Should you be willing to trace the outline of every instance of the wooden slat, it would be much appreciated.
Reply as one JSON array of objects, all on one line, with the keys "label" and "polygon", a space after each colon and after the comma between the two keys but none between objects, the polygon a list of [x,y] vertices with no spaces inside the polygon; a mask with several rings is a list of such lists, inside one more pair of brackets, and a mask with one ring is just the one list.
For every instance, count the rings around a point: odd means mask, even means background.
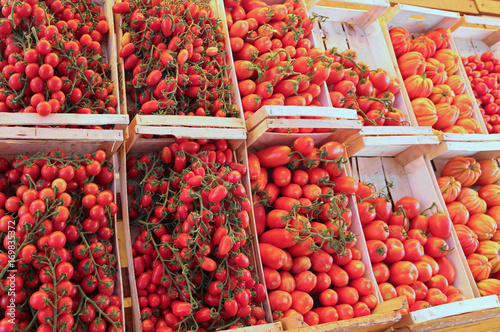
[{"label": "wooden slat", "polygon": [[[424,323],[398,327],[395,331],[400,332],[422,332],[426,331],[447,332],[468,332],[472,331],[477,332],[493,332],[498,331],[498,327],[500,326],[500,309],[483,310],[463,315],[450,317],[445,318]],[[400,323],[408,323],[408,320],[401,319]]]},{"label": "wooden slat", "polygon": [[500,2],[492,0],[475,0],[476,5],[478,9],[479,13],[483,14],[496,15],[500,15]]},{"label": "wooden slat", "polygon": [[193,116],[157,115],[138,115],[135,117],[136,121],[136,125],[147,126],[173,126],[208,127],[216,127],[239,128],[246,128],[243,119],[233,118],[202,117]]},{"label": "wooden slat", "polygon": [[402,4],[420,6],[437,9],[451,11],[455,11],[463,13],[472,14],[478,14],[479,11],[474,0],[419,0],[390,0],[391,4]]},{"label": "wooden slat", "polygon": [[83,125],[87,126],[92,125],[102,125],[113,124],[118,125],[118,129],[124,129],[128,123],[128,116],[119,114],[88,114],[54,113],[45,117],[34,113],[0,113],[0,125],[11,126],[23,126],[46,125],[44,126],[53,125]]},{"label": "wooden slat", "polygon": [[431,310],[425,309],[417,311],[410,313],[413,322],[416,324],[432,320],[475,311],[480,310],[484,310],[488,309],[499,308],[500,304],[496,295],[489,296],[457,302],[449,303],[443,305],[442,310]]},{"label": "wooden slat", "polygon": [[383,189],[386,194],[388,194],[384,173],[384,171],[382,163],[382,159],[377,157],[356,157],[359,177],[360,181],[374,184],[378,191]]}]

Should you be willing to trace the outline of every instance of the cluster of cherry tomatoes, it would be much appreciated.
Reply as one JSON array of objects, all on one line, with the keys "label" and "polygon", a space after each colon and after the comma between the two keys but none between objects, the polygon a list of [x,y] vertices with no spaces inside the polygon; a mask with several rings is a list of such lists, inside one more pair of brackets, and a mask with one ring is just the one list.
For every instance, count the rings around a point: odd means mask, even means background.
[{"label": "cluster of cherry tomatoes", "polygon": [[498,226],[500,221],[500,185],[497,184],[500,179],[500,169],[497,161],[489,159],[477,161],[470,157],[455,157],[447,162],[442,170],[438,183],[463,251],[467,259],[468,265],[482,295],[500,294],[500,230]]},{"label": "cluster of cherry tomatoes", "polygon": [[500,65],[499,60],[495,58],[492,52],[484,52],[480,57],[473,55],[466,57],[462,57],[462,62],[465,66],[465,70],[471,83],[472,88],[487,128],[488,133],[500,133],[500,116],[499,112],[500,100],[500,91],[499,87],[500,77]]},{"label": "cluster of cherry tomatoes", "polygon": [[124,33],[121,42],[119,56],[123,59],[127,94],[130,98],[128,111],[133,115],[138,114],[187,115],[224,117],[229,116],[239,116],[240,111],[231,102],[230,81],[226,78],[228,69],[224,62],[226,57],[224,36],[221,31],[221,23],[207,1],[159,1],[147,3],[143,1],[134,0],[117,3],[113,7],[113,12],[121,15],[121,27]]},{"label": "cluster of cherry tomatoes", "polygon": [[389,31],[393,47],[396,54],[399,68],[417,121],[420,126],[431,126],[436,129],[446,132],[459,133],[480,133],[481,129],[477,120],[473,118],[475,103],[474,99],[466,93],[465,77],[457,73],[459,69],[460,57],[457,52],[449,48],[450,35],[447,30],[440,28],[429,32],[424,35],[411,39],[410,34],[405,28],[395,27]]},{"label": "cluster of cherry tomatoes", "polygon": [[[117,258],[114,254],[114,217],[118,208],[114,201],[114,193],[106,187],[114,180],[114,174],[106,159],[106,153],[100,150],[91,155],[80,156],[66,155],[57,149],[47,154],[40,153],[31,157],[21,156],[8,160],[0,157],[0,172],[2,176],[0,183],[0,228],[3,244],[0,254],[1,278],[2,282],[0,306],[3,318],[0,322],[0,329],[4,331],[25,330],[41,332],[58,331],[99,331],[118,332],[123,331],[122,325],[121,298],[115,294]],[[11,251],[15,253],[15,261],[9,260]],[[12,302],[16,305],[12,310],[8,305]],[[11,235],[16,241],[12,248]]]},{"label": "cluster of cherry tomatoes", "polygon": [[132,248],[134,269],[143,331],[166,332],[176,330],[188,330],[209,331],[266,323],[264,310],[256,304],[265,300],[265,287],[258,282],[249,251],[249,236],[247,232],[250,221],[251,204],[242,181],[246,177],[247,167],[234,160],[233,152],[225,140],[199,140],[176,139],[175,143],[164,147],[160,152],[129,158],[127,162],[128,192],[133,199],[130,206],[131,223],[139,227],[140,234],[135,237]]},{"label": "cluster of cherry tomatoes", "polygon": [[105,114],[117,114],[117,99],[112,93],[114,84],[110,80],[110,67],[104,60],[102,43],[109,31],[109,26],[105,16],[98,5],[86,0],[73,1],[65,0],[49,0],[43,1],[31,0],[24,2],[2,4],[1,11],[3,18],[0,25],[0,49],[4,60],[0,61],[0,112],[36,113],[42,116],[47,116],[52,113]]},{"label": "cluster of cherry tomatoes", "polygon": [[[225,12],[229,33],[230,44],[234,60],[234,68],[241,97],[245,120],[262,106],[269,105],[326,106],[318,100],[325,82],[329,75],[332,60],[324,56],[324,52],[313,44],[311,33],[313,26],[313,21],[308,16],[304,4],[300,1],[287,0],[280,4],[269,5],[261,0],[224,0]],[[312,129],[304,129],[299,132],[312,132]],[[295,133],[300,130],[294,129]]]},{"label": "cluster of cherry tomatoes", "polygon": [[420,213],[421,208],[420,203],[416,198],[407,196],[400,199],[394,204],[387,198],[383,196],[375,198],[375,190],[372,185],[360,183],[356,194],[358,198],[358,209],[376,281],[384,300],[406,295],[410,312],[450,302],[460,301],[465,299],[458,288],[451,285],[455,282],[456,272],[453,263],[445,256],[452,249],[445,240],[450,238],[452,230],[452,223],[446,213],[434,213],[428,217]]},{"label": "cluster of cherry tomatoes", "polygon": [[336,142],[329,142],[317,148],[313,139],[307,135],[293,141],[292,147],[284,145],[274,146],[249,154],[249,173],[255,193],[254,200],[254,212],[260,252],[270,304],[274,319],[291,316],[296,316],[313,325],[368,315],[377,303],[374,281],[366,276],[361,252],[355,247],[356,235],[349,230],[352,218],[348,195],[356,193],[358,183],[354,178],[342,175],[344,146]]},{"label": "cluster of cherry tomatoes", "polygon": [[383,69],[370,70],[369,66],[362,62],[357,62],[357,55],[356,51],[351,49],[339,53],[333,50],[327,50],[326,55],[332,57],[334,62],[331,69],[330,74],[326,82],[331,87],[329,96],[334,107],[355,109],[358,113],[358,119],[362,120],[365,126],[398,126],[407,125],[408,121],[403,111],[394,107],[395,97],[401,90],[400,84],[396,78],[392,77]]}]

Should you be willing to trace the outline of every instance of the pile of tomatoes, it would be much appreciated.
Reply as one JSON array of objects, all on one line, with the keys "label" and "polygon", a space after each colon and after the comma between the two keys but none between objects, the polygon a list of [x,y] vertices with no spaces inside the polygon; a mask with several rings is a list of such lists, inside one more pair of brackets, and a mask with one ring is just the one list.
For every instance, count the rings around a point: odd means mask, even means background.
[{"label": "pile of tomatoes", "polygon": [[[0,27],[0,48],[4,60],[0,61],[0,112],[36,113],[42,116],[47,116],[52,113],[107,114],[116,114],[117,99],[112,93],[114,84],[110,80],[110,67],[104,60],[101,44],[108,33],[109,27],[107,20],[98,5],[90,1],[48,0],[40,2],[33,0],[12,5],[8,3],[2,4],[1,11],[3,18]],[[98,125],[90,128],[100,128]]]},{"label": "pile of tomatoes", "polygon": [[394,107],[395,97],[400,92],[401,87],[397,79],[389,75],[385,69],[379,69],[371,70],[365,63],[357,61],[357,51],[349,49],[340,53],[334,50],[329,50],[325,53],[332,58],[334,62],[331,69],[330,74],[326,82],[331,87],[329,96],[334,107],[355,109],[358,114],[358,119],[368,126],[398,126],[407,125],[408,122],[403,111]]},{"label": "pile of tomatoes", "polygon": [[[245,120],[262,106],[269,105],[316,106],[328,106],[318,100],[325,82],[329,75],[332,62],[330,58],[324,56],[324,52],[313,44],[311,33],[313,26],[313,21],[307,15],[306,9],[302,1],[287,0],[281,4],[269,5],[259,0],[224,0],[225,12],[229,31],[230,47],[232,51],[234,62],[234,68],[241,97]],[[299,132],[312,132],[312,129],[304,129]],[[299,128],[292,131],[298,132]]]},{"label": "pile of tomatoes", "polygon": [[495,58],[492,52],[485,52],[479,57],[472,55],[466,58],[462,57],[462,62],[471,84],[475,96],[480,108],[488,133],[500,133],[500,116],[499,112],[500,100],[500,90],[499,86],[500,76],[500,65],[499,60]]},{"label": "pile of tomatoes", "polygon": [[265,287],[259,283],[253,271],[254,264],[250,255],[248,228],[250,220],[249,213],[252,207],[242,180],[246,176],[247,168],[233,159],[233,152],[225,140],[199,140],[176,139],[175,143],[165,147],[159,152],[129,158],[127,162],[128,192],[133,198],[130,205],[130,217],[132,225],[139,226],[139,235],[135,237],[132,248],[134,270],[143,331],[166,332],[176,330],[211,331],[265,323],[265,311],[256,304],[265,300]]},{"label": "pile of tomatoes", "polygon": [[114,254],[114,217],[118,209],[114,201],[114,193],[106,188],[114,179],[112,167],[106,160],[106,153],[101,150],[84,156],[66,155],[58,149],[47,154],[39,153],[31,157],[19,156],[9,160],[0,157],[0,207],[0,228],[3,246],[0,253],[1,305],[2,319],[0,325],[2,331],[24,330],[41,332],[58,331],[101,331],[118,332],[123,331],[122,324],[121,298],[114,294],[117,269],[117,258]]},{"label": "pile of tomatoes", "polygon": [[497,160],[482,160],[478,161],[470,157],[455,157],[446,164],[441,173],[438,183],[462,248],[473,276],[482,295],[500,294],[500,185],[496,184],[500,178],[500,169]]},{"label": "pile of tomatoes", "polygon": [[397,27],[389,31],[393,47],[396,54],[399,68],[419,126],[430,126],[443,132],[460,133],[480,133],[480,126],[476,119],[472,118],[474,112],[475,102],[472,97],[466,94],[466,83],[463,77],[457,74],[460,62],[460,57],[457,52],[449,49],[450,36],[447,30],[440,28],[414,39],[410,39],[410,34],[405,28]]},{"label": "pile of tomatoes", "polygon": [[420,203],[416,198],[408,196],[400,198],[394,205],[386,196],[375,197],[375,189],[372,185],[360,183],[356,194],[358,198],[357,204],[361,222],[375,278],[382,296],[386,300],[404,295],[407,297],[410,312],[429,307],[451,302],[465,300],[459,289],[451,285],[455,282],[456,273],[454,265],[445,255],[452,250],[446,241],[451,236],[452,224],[446,213],[433,213],[428,217],[420,213],[421,207]]},{"label": "pile of tomatoes", "polygon": [[129,114],[139,114],[186,115],[223,117],[239,116],[240,111],[231,102],[230,81],[225,77],[229,67],[224,63],[226,57],[224,37],[221,31],[221,21],[216,16],[208,1],[164,1],[148,2],[133,0],[118,3],[113,6],[113,12],[121,15],[121,26],[123,33],[119,54],[124,63],[127,96],[129,96]]},{"label": "pile of tomatoes", "polygon": [[249,173],[254,193],[254,212],[260,252],[268,295],[274,319],[296,315],[310,325],[314,325],[368,315],[377,303],[374,281],[366,277],[365,266],[361,260],[362,254],[355,246],[357,237],[350,229],[352,214],[348,197],[356,192],[358,183],[354,178],[342,175],[344,147],[341,143],[329,142],[317,148],[313,139],[307,135],[293,141],[292,147],[284,145],[268,147],[255,153],[249,152]]}]

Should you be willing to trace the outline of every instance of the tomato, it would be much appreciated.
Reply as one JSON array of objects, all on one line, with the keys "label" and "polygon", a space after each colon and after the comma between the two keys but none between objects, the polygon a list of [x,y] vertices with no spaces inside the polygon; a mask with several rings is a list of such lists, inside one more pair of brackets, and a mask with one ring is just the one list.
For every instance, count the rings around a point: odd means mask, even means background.
[{"label": "tomato", "polygon": [[405,257],[405,249],[402,242],[399,240],[395,238],[389,238],[384,241],[384,243],[387,248],[387,254],[385,260],[384,258],[384,262],[391,263],[397,262],[401,260]]},{"label": "tomato", "polygon": [[[364,202],[357,203],[358,211],[360,219],[361,224],[364,225],[370,224],[375,219],[376,215],[374,206],[369,202],[367,201],[362,201]],[[358,196],[359,189],[358,187],[358,191],[356,193]],[[365,233],[365,237],[366,239],[366,235]]]},{"label": "tomato", "polygon": [[424,247],[425,251],[426,254],[434,258],[444,257],[448,251],[450,251],[448,244],[441,238],[437,237],[428,237],[427,242]]},{"label": "tomato", "polygon": [[436,258],[436,261],[439,266],[439,271],[440,275],[445,277],[447,281],[450,285],[455,281],[456,275],[456,271],[454,266],[450,260],[448,258],[444,257],[439,257],[441,258]]},{"label": "tomato", "polygon": [[292,296],[287,292],[286,292],[279,290],[275,290],[271,292],[269,292],[269,300],[271,308],[271,310],[276,311],[274,310],[284,311],[289,310],[292,304]]},{"label": "tomato", "polygon": [[363,227],[363,231],[366,240],[376,240],[385,241],[389,236],[389,230],[387,225],[385,222],[378,220],[379,221],[374,221]]},{"label": "tomato", "polygon": [[332,285],[336,287],[340,287],[347,286],[347,285],[349,281],[349,276],[346,271],[341,268],[337,265],[333,263],[331,269],[326,273],[330,276]]},{"label": "tomato", "polygon": [[310,271],[304,271],[294,276],[296,285],[296,290],[302,291],[308,293],[312,291],[316,285],[317,281],[317,276],[313,273]]},{"label": "tomato", "polygon": [[418,276],[418,271],[416,267],[413,263],[406,261],[398,261],[390,266],[390,276],[389,280],[392,284],[397,285],[409,285],[413,283],[417,280]]},{"label": "tomato", "polygon": [[376,199],[375,209],[376,213],[376,218],[385,222],[387,222],[388,221],[391,214],[392,208],[392,203],[388,200],[386,198],[380,197]]},{"label": "tomato", "polygon": [[402,207],[404,210],[407,218],[410,219],[414,218],[419,212],[420,210],[420,204],[419,202],[416,198],[407,196],[400,199],[396,202],[395,207],[396,208]]},{"label": "tomato", "polygon": [[264,266],[263,270],[264,276],[266,282],[266,286],[267,286],[269,290],[277,289],[281,284],[281,279],[280,274],[277,270],[269,268],[265,266]]},{"label": "tomato", "polygon": [[446,295],[442,293],[440,289],[434,288],[429,288],[425,299],[429,304],[433,306],[442,304],[446,303]]},{"label": "tomato", "polygon": [[352,280],[349,284],[350,286],[355,288],[360,296],[364,296],[370,294],[374,291],[374,285],[372,280],[368,278],[364,277],[363,277]]},{"label": "tomato", "polygon": [[436,288],[440,290],[443,294],[446,294],[448,290],[448,282],[447,280],[444,276],[440,275],[435,275],[425,284],[430,288]]},{"label": "tomato", "polygon": [[344,177],[339,177],[332,179],[333,184],[334,182],[334,187],[336,192],[340,192],[349,195],[353,194],[357,191],[358,187],[358,182],[355,178],[346,176]]},{"label": "tomato", "polygon": [[424,248],[420,241],[417,239],[407,239],[403,242],[404,248],[404,253],[405,251],[404,260],[412,262],[420,261],[424,254]]},{"label": "tomato", "polygon": [[314,302],[313,298],[308,294],[305,292],[297,291],[293,291],[291,294],[292,300],[292,304],[291,308],[302,314],[304,314],[311,310],[313,308]]},{"label": "tomato", "polygon": [[397,293],[396,289],[392,284],[385,282],[384,283],[380,283],[378,286],[381,294],[384,301],[392,299],[397,297]]},{"label": "tomato", "polygon": [[433,275],[433,269],[431,265],[427,262],[421,260],[414,263],[418,271],[418,281],[425,282],[429,281]]},{"label": "tomato", "polygon": [[326,323],[333,322],[337,321],[339,318],[338,314],[335,308],[328,306],[324,307],[322,307],[316,308],[312,310],[314,313],[318,315],[318,320],[320,324]]},{"label": "tomato", "polygon": [[257,152],[257,157],[259,158],[260,164],[264,167],[275,167],[282,166],[288,163],[291,159],[290,155],[291,151],[290,147],[284,146],[278,146],[274,147],[270,147]]},{"label": "tomato", "polygon": [[335,306],[338,302],[338,296],[335,290],[331,289],[327,289],[322,292],[321,292],[319,296],[319,300],[322,306],[326,307],[330,306],[331,307]]},{"label": "tomato", "polygon": [[372,263],[375,263],[383,261],[387,256],[387,247],[382,241],[378,240],[369,240],[367,241],[366,242],[367,246],[369,255],[370,255],[370,259]]},{"label": "tomato", "polygon": [[[362,261],[353,259],[350,262],[343,266],[343,270],[348,274],[350,280],[356,279],[362,277],[365,271],[365,267]],[[373,265],[374,273],[375,275],[375,269]]]}]

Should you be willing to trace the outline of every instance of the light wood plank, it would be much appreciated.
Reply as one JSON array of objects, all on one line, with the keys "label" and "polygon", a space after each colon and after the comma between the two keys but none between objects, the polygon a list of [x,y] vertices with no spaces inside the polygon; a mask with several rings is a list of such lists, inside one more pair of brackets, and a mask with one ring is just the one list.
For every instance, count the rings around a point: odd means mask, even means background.
[{"label": "light wood plank", "polygon": [[383,190],[387,195],[388,193],[386,186],[387,184],[385,180],[384,171],[382,163],[382,158],[374,157],[356,157],[359,176],[360,181],[373,184],[377,190]]},{"label": "light wood plank", "polygon": [[440,1],[432,0],[391,0],[391,3],[405,4],[410,5],[421,6],[425,7],[451,11],[458,11],[463,13],[472,14],[478,14],[479,12],[474,0],[438,0]]}]

